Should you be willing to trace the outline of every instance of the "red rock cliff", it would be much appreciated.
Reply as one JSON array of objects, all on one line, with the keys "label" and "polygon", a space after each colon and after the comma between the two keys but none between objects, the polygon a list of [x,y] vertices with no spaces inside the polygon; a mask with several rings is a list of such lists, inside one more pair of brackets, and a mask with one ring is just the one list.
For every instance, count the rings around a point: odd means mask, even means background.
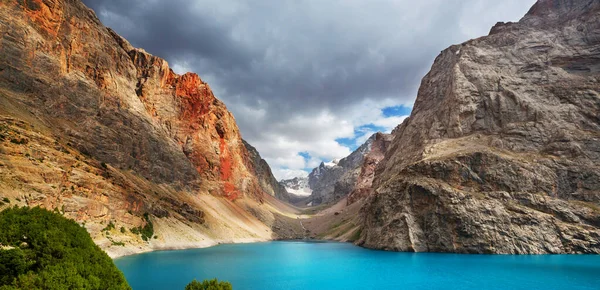
[{"label": "red rock cliff", "polygon": [[76,0],[30,1],[2,1],[2,8],[10,19],[3,27],[3,76],[17,89],[28,89],[27,102],[43,116],[69,121],[53,128],[68,134],[82,151],[100,160],[120,168],[131,168],[151,180],[201,188],[215,195],[222,195],[234,199],[241,195],[250,195],[260,198],[263,192],[256,192],[255,180],[244,164],[249,155],[243,144],[234,118],[222,102],[215,98],[209,86],[195,74],[176,75],[169,67],[166,61],[135,48],[113,31],[102,26],[92,11]]},{"label": "red rock cliff", "polygon": [[[259,222],[254,216],[262,210],[245,211],[250,204],[258,205],[264,201],[265,195],[254,170],[255,166],[244,145],[234,118],[223,103],[214,96],[209,86],[196,74],[177,75],[169,67],[166,61],[134,47],[113,31],[103,26],[94,13],[78,0],[0,0],[0,147],[0,196],[19,197],[19,203],[64,209],[66,215],[82,222],[88,222],[88,230],[95,236],[109,221],[122,222],[126,228],[144,225],[143,212],[155,219],[187,233],[185,237],[174,235],[175,240],[184,239],[195,243],[206,238],[205,234],[191,235],[196,231],[211,231],[210,237],[242,237],[263,238],[271,236],[264,213]],[[172,241],[158,239],[163,247],[172,247]],[[109,238],[103,236],[94,238],[109,244]],[[207,205],[208,200],[224,206]],[[194,227],[206,222],[200,229]],[[213,199],[204,192],[219,198]]]}]

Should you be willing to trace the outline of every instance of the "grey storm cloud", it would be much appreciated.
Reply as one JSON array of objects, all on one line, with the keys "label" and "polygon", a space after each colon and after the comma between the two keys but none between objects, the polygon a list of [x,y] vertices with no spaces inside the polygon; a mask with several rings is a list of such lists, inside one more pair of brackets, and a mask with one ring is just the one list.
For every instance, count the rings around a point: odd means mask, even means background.
[{"label": "grey storm cloud", "polygon": [[[535,1],[531,0],[422,0],[375,0],[369,1],[347,0],[260,0],[254,1],[226,0],[84,0],[85,4],[94,10],[104,24],[116,30],[133,44],[167,60],[173,67],[197,72],[234,113],[244,138],[255,144],[270,163],[281,156],[270,155],[269,151],[278,152],[286,148],[270,148],[266,139],[281,138],[293,142],[308,138],[324,138],[320,132],[311,132],[311,126],[286,125],[291,118],[313,116],[326,111],[336,118],[356,124],[347,113],[368,99],[371,103],[412,104],[420,81],[431,65],[434,58],[447,46],[486,34],[496,21],[518,20]],[[324,130],[315,125],[314,131]],[[295,136],[299,130],[303,136]],[[290,150],[304,150],[298,147]]]}]

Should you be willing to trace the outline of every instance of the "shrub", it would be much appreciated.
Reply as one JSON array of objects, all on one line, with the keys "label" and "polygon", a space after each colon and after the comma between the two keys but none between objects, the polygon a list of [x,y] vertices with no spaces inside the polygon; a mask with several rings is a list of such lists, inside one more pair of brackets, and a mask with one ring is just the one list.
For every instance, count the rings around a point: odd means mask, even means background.
[{"label": "shrub", "polygon": [[6,203],[10,203],[10,200],[6,197],[5,197],[1,200]]},{"label": "shrub", "polygon": [[145,241],[147,241],[153,237],[154,233],[153,228],[153,224],[150,219],[148,213],[144,213],[144,218],[146,221],[146,225],[143,227],[139,227],[133,228],[130,230],[132,233],[141,235],[142,239]]},{"label": "shrub", "polygon": [[216,279],[209,280],[205,280],[202,282],[200,282],[194,279],[193,281],[188,284],[185,288],[185,290],[232,290],[232,285],[228,282],[222,281],[220,282]]},{"label": "shrub", "polygon": [[113,229],[115,229],[115,225],[111,220],[109,223],[102,231],[109,231]]},{"label": "shrub", "polygon": [[126,245],[122,242],[120,242],[112,241],[111,239],[112,245],[117,246],[124,246]]},{"label": "shrub", "polygon": [[123,275],[116,267],[106,253],[101,250],[92,240],[86,230],[73,221],[65,218],[59,214],[39,208],[15,207],[0,212],[0,244],[14,248],[9,250],[0,250],[0,289],[130,289]]}]

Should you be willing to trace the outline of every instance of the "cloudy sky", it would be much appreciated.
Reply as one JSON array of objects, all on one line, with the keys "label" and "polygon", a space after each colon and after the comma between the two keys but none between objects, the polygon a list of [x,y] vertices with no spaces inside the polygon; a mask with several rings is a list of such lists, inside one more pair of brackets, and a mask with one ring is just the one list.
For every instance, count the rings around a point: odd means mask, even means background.
[{"label": "cloudy sky", "polygon": [[535,0],[294,0],[127,0],[83,0],[95,11],[104,24],[114,29],[136,46],[167,60],[177,73],[196,72],[211,86],[217,97],[224,101],[235,116],[244,138],[256,147],[272,168],[278,179],[304,175],[321,162],[346,156],[376,131],[390,131],[409,114],[421,79],[428,71],[435,57],[448,46],[487,34],[497,21],[518,21],[533,4]]}]

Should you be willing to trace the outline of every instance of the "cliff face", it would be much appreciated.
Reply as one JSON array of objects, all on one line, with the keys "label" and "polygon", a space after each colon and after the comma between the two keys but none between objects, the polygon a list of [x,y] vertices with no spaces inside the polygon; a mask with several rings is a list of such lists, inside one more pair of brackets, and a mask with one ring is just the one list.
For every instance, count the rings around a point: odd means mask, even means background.
[{"label": "cliff face", "polygon": [[328,203],[340,198],[334,195],[335,185],[338,180],[349,170],[339,165],[337,160],[326,164],[322,162],[320,165],[312,170],[308,177],[309,186],[312,191],[309,201],[309,205],[319,205],[323,203]]},{"label": "cliff face", "polygon": [[364,224],[360,244],[368,247],[392,250],[486,253],[600,253],[600,99],[600,2],[591,0],[540,0],[519,23],[500,23],[493,28],[490,35],[448,48],[441,53],[422,82],[412,115],[397,129],[390,149],[377,169],[374,184],[375,194],[363,209]]},{"label": "cliff face", "polygon": [[2,134],[0,156],[0,195],[13,198],[17,203],[62,209],[68,217],[84,222],[94,238],[105,248],[119,244],[113,240],[119,233],[108,239],[100,230],[110,222],[118,221],[117,227],[131,228],[144,225],[147,220],[141,216],[147,213],[159,232],[165,233],[155,241],[138,245],[140,241],[130,234],[121,235],[129,252],[153,248],[198,245],[222,240],[247,239],[270,239],[272,234],[268,224],[274,217],[260,208],[267,194],[281,192],[267,165],[250,153],[242,140],[234,118],[222,102],[215,98],[209,86],[195,74],[176,75],[169,67],[166,61],[133,47],[113,31],[103,26],[92,11],[77,0],[0,1],[0,117]]},{"label": "cliff face", "polygon": [[384,158],[385,154],[391,143],[394,137],[393,135],[380,133],[376,133],[372,138],[370,149],[363,158],[362,164],[360,167],[360,172],[353,184],[347,200],[348,205],[369,197],[374,194],[372,184],[377,166]]},{"label": "cliff face", "polygon": [[245,147],[249,153],[249,162],[247,166],[253,170],[255,176],[257,177],[262,191],[270,195],[275,197],[280,200],[288,202],[292,202],[295,198],[294,196],[287,192],[286,188],[277,181],[275,177],[274,177],[270,168],[266,161],[262,158],[257,150],[252,146],[246,142],[247,141],[242,140]]}]

